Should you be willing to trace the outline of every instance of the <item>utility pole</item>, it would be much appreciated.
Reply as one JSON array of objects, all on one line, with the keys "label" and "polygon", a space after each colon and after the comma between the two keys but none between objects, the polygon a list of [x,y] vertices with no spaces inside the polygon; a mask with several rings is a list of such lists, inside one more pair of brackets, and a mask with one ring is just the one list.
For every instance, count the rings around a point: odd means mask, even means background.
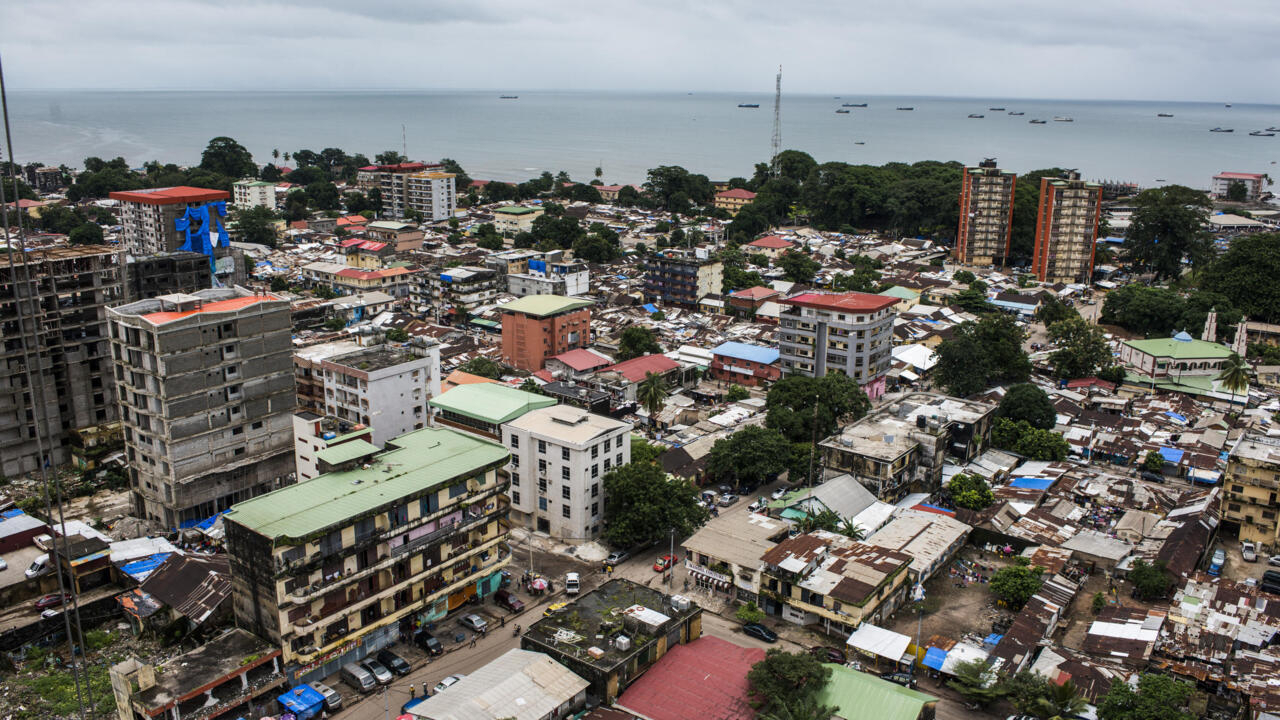
[{"label": "utility pole", "polygon": [[782,66],[780,64],[776,80],[773,128],[771,144],[771,173],[774,177],[778,175],[778,164],[777,160],[781,150],[781,117],[780,113]]}]

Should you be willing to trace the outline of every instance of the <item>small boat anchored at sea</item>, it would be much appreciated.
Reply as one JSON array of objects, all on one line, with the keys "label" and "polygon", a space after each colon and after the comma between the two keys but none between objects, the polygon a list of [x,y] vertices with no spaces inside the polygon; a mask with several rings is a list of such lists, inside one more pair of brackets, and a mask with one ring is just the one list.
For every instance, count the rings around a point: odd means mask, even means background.
[{"label": "small boat anchored at sea", "polygon": [[969,113],[968,118],[973,119],[981,119],[985,117],[983,114],[970,114]]},{"label": "small boat anchored at sea", "polygon": [[758,108],[761,106],[758,104],[741,103],[736,106],[739,108]]},{"label": "small boat anchored at sea", "polygon": [[1233,133],[1235,129],[1229,128],[1216,127],[1211,129],[1210,128],[1210,132],[1221,133]]},{"label": "small boat anchored at sea", "polygon": [[849,114],[851,110],[841,108],[834,110],[838,114]]},{"label": "small boat anchored at sea", "polygon": [[1020,111],[1010,111],[1009,110],[1008,115],[1013,116],[1021,116],[1025,115],[1025,113]]},{"label": "small boat anchored at sea", "polygon": [[1042,119],[1033,119],[1028,122],[1031,124],[1045,124],[1048,122]]},{"label": "small boat anchored at sea", "polygon": [[1167,113],[1157,113],[1157,117],[1164,118],[1169,118],[1174,117],[1173,114]]},{"label": "small boat anchored at sea", "polygon": [[864,108],[868,106],[867,103],[844,103],[841,107],[858,108]]},{"label": "small boat anchored at sea", "polygon": [[1073,118],[1069,117],[1061,116],[1056,116],[1053,118],[1054,122],[1073,122]]},{"label": "small boat anchored at sea", "polygon": [[519,95],[501,95],[500,94],[499,99],[518,99]]},{"label": "small boat anchored at sea", "polygon": [[1254,131],[1249,133],[1250,136],[1263,137],[1274,137],[1276,133],[1274,132],[1258,131]]},{"label": "small boat anchored at sea", "polygon": [[913,111],[915,107],[897,107],[896,109],[900,111]]}]

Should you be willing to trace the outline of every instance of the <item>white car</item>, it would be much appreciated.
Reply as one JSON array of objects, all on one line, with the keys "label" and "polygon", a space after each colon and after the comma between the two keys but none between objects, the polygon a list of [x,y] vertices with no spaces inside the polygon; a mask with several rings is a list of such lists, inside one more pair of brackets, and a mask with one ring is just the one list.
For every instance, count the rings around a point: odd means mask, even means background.
[{"label": "white car", "polygon": [[1280,566],[1280,555],[1272,555],[1268,561],[1269,565],[1276,566]]},{"label": "white car", "polygon": [[0,571],[8,570],[8,566],[6,561],[2,558],[0,558]]},{"label": "white car", "polygon": [[580,589],[580,578],[578,572],[570,572],[566,574],[565,585],[566,594],[571,595],[575,595],[579,593]]},{"label": "white car", "polygon": [[469,614],[460,618],[460,624],[473,631],[479,633],[487,632],[487,623],[481,616],[474,614]]},{"label": "white car", "polygon": [[771,496],[771,500],[780,500],[787,495],[790,491],[790,489],[786,487],[780,487],[773,492]]},{"label": "white car", "polygon": [[1256,562],[1257,558],[1256,546],[1251,542],[1243,542],[1241,546],[1242,559],[1247,562]]},{"label": "white car", "polygon": [[438,693],[447,689],[467,676],[460,674],[455,674],[445,678],[434,687],[433,693]]}]

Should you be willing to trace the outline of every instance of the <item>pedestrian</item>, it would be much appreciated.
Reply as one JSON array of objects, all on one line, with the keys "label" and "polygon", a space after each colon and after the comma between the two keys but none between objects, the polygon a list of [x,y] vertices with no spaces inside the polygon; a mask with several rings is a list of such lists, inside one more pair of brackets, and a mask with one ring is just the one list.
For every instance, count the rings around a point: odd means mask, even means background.
[{"label": "pedestrian", "polygon": [[428,690],[428,686],[426,681],[422,681],[422,692],[424,697],[429,697],[430,695]]},{"label": "pedestrian", "polygon": [[471,639],[469,644],[469,648],[474,648],[476,645],[476,636],[473,635]]},{"label": "pedestrian", "polygon": [[415,698],[416,696],[416,688],[411,682],[410,685],[410,698],[411,700]]},{"label": "pedestrian", "polygon": [[505,616],[500,616],[500,627],[505,627]]}]

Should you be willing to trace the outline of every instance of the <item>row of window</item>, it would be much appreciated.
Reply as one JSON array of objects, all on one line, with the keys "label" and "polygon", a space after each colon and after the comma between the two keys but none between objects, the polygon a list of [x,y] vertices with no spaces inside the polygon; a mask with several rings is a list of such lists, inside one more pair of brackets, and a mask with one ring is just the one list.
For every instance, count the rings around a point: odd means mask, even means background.
[{"label": "row of window", "polygon": [[[572,509],[568,503],[561,506],[561,513],[563,518],[570,518]],[[594,518],[598,516],[599,512],[599,502],[591,503],[590,509],[591,517]],[[539,497],[539,510],[545,511],[549,508],[549,503],[545,497]],[[512,502],[518,504],[520,501],[520,495],[519,491],[512,491]],[[566,494],[564,499],[568,499],[568,495]],[[568,487],[564,488],[567,493]]]}]

